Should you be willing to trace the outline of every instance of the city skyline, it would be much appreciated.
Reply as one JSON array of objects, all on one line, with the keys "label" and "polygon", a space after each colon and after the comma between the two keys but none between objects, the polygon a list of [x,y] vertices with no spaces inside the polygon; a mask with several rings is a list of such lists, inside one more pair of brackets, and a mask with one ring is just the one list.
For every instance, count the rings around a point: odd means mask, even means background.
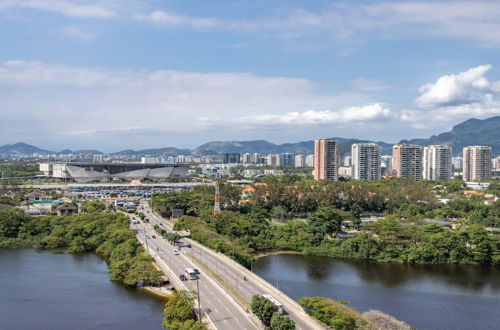
[{"label": "city skyline", "polygon": [[203,141],[265,139],[280,143],[296,140],[312,140],[326,136],[341,136],[395,143],[403,138],[424,137],[450,129],[453,125],[471,117],[480,119],[500,114],[500,63],[496,55],[500,44],[500,4],[493,1],[473,2],[438,1],[392,2],[371,1],[367,2],[266,2],[238,3],[222,0],[202,4],[192,1],[104,1],[48,0],[32,1],[0,1],[0,40],[5,46],[0,57],[0,95],[2,99],[0,145],[21,141],[58,149],[71,145],[74,149],[101,148],[106,151],[132,148],[168,146],[193,147]]}]

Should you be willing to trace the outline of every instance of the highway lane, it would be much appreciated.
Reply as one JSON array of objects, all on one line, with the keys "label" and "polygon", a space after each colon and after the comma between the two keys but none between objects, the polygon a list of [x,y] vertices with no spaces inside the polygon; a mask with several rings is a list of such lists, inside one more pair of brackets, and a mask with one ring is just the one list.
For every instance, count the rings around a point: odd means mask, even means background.
[{"label": "highway lane", "polygon": [[[250,319],[251,314],[247,313],[241,309],[227,293],[213,280],[209,276],[201,273],[198,280],[200,296],[200,304],[202,308],[202,312],[209,317],[212,324],[218,329],[226,330],[241,329],[257,329],[257,327]],[[194,268],[200,268],[183,254],[176,255],[172,252],[177,249],[165,240],[159,237],[152,239],[155,234],[152,228],[143,224],[132,225],[132,228],[137,230],[137,236],[144,245],[146,240],[152,255],[160,258],[167,264],[171,271],[167,272],[167,276],[174,277],[178,279],[180,274],[185,274],[185,268],[189,267]],[[181,283],[189,290],[197,291],[197,280],[189,280]],[[144,238],[147,236],[151,237],[148,239]],[[173,283],[181,281],[177,280]]]},{"label": "highway lane", "polygon": [[[324,329],[324,327],[311,317],[305,313],[297,303],[273,286],[253,273],[226,256],[217,253],[192,240],[186,239],[182,239],[192,245],[191,251],[196,258],[201,261],[215,272],[242,295],[247,301],[251,301],[252,296],[256,294],[269,293],[276,299],[282,303],[286,312],[296,323],[296,329]],[[147,204],[142,204],[146,215],[150,221],[151,226],[160,222],[164,223],[162,227],[168,231],[173,231],[162,219],[154,215]]]}]

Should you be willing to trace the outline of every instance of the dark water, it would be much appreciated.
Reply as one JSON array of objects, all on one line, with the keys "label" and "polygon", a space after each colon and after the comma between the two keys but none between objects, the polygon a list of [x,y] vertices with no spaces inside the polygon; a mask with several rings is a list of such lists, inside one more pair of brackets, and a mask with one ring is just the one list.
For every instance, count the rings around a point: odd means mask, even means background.
[{"label": "dark water", "polygon": [[141,290],[125,288],[110,281],[107,266],[103,261],[93,254],[79,256],[49,252],[41,252],[28,249],[24,250],[0,250],[0,330],[19,329],[162,329],[161,324],[163,302]]},{"label": "dark water", "polygon": [[366,263],[362,261],[347,261],[325,257],[284,254],[268,256],[258,259],[254,265],[255,272],[296,300],[304,296],[323,296],[338,300],[347,300],[351,306],[361,311],[376,309],[391,315],[419,329],[500,329],[500,267],[486,267],[462,265],[408,265],[381,263]]}]

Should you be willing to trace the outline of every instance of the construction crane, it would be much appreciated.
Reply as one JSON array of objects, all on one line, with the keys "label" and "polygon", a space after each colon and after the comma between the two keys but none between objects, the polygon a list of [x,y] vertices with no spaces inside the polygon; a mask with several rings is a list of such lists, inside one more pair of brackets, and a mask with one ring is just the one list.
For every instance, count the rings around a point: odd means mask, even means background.
[{"label": "construction crane", "polygon": [[219,174],[216,174],[214,184],[215,182],[215,192],[214,207],[213,214],[216,215],[220,214],[221,213],[220,202],[220,188],[221,178]]}]

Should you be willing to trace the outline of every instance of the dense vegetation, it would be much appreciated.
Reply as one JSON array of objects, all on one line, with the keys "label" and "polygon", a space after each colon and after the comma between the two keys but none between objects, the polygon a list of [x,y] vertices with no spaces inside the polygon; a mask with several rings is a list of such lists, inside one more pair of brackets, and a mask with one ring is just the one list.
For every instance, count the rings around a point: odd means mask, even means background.
[{"label": "dense vegetation", "polygon": [[[414,263],[457,263],[500,264],[500,238],[487,232],[483,227],[498,223],[500,216],[500,201],[487,206],[479,197],[468,198],[462,197],[452,199],[446,204],[438,203],[435,195],[459,195],[463,188],[462,183],[456,181],[437,183],[391,180],[376,182],[323,182],[311,184],[297,176],[268,177],[266,185],[255,185],[244,203],[238,203],[241,192],[238,188],[227,185],[222,186],[221,204],[225,211],[218,215],[212,215],[213,187],[199,187],[193,190],[153,196],[153,208],[166,216],[171,208],[183,208],[187,214],[174,225],[177,230],[186,229],[190,231],[193,238],[215,250],[226,254],[249,268],[254,254],[271,250],[291,250],[314,254],[375,260]],[[344,226],[361,227],[364,232],[346,240],[336,237]],[[360,218],[364,214],[385,215],[376,224],[361,226]],[[432,223],[424,222],[424,218],[454,221],[455,230]]]},{"label": "dense vegetation", "polygon": [[253,313],[257,316],[268,329],[273,330],[291,330],[295,329],[295,322],[290,318],[286,316],[281,315],[276,312],[276,307],[273,302],[264,297],[260,295],[253,295],[251,303],[251,309]]},{"label": "dense vegetation", "polygon": [[379,311],[371,311],[361,314],[354,309],[347,306],[345,302],[341,302],[322,297],[313,297],[309,298],[305,297],[300,299],[299,304],[303,307],[306,312],[324,324],[333,329],[346,330],[363,329],[367,330],[390,329],[410,330],[411,329],[407,324]]},{"label": "dense vegetation", "polygon": [[196,315],[194,312],[194,307],[195,297],[193,293],[188,291],[176,291],[169,299],[165,306],[164,311],[163,326],[167,327],[171,330],[202,330],[207,329],[206,324],[197,321]]},{"label": "dense vegetation", "polygon": [[37,163],[31,163],[20,161],[11,161],[7,162],[0,162],[0,172],[3,178],[35,176],[41,174],[39,167]]},{"label": "dense vegetation", "polygon": [[[0,211],[0,248],[14,248],[19,247],[45,249],[64,248],[70,253],[79,253],[94,252],[105,260],[108,264],[111,279],[131,286],[141,283],[156,284],[160,282],[162,273],[156,270],[152,264],[153,259],[148,255],[138,241],[133,231],[129,229],[129,218],[123,215],[98,212],[101,207],[94,204],[86,204],[86,210],[90,213],[71,216],[57,216],[29,217],[19,210],[10,210]],[[91,209],[92,205],[98,209]]]}]

